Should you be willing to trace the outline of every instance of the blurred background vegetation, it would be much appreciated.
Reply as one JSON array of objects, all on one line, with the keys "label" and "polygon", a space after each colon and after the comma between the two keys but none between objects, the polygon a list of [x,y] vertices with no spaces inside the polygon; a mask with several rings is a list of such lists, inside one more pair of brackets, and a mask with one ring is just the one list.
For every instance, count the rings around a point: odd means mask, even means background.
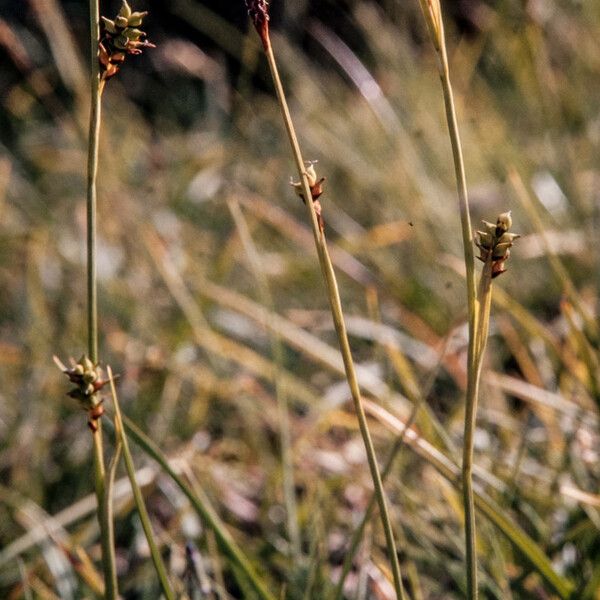
[{"label": "blurred background vegetation", "polygon": [[[123,408],[206,494],[273,590],[285,589],[286,598],[326,598],[338,576],[350,536],[370,499],[370,482],[303,206],[288,184],[293,168],[265,63],[241,2],[134,2],[134,9],[151,11],[144,27],[157,48],[129,61],[104,92],[99,181],[99,290],[102,360],[120,374],[119,390]],[[521,238],[497,283],[476,440],[477,483],[528,533],[576,588],[573,598],[600,598],[599,390],[597,313],[599,284],[600,144],[600,3],[596,0],[462,0],[443,4],[475,225],[509,209]],[[304,151],[327,179],[322,203],[352,343],[366,395],[404,422],[418,403],[413,430],[451,461],[460,465],[466,349],[465,292],[454,176],[439,80],[418,2],[273,0],[273,37]],[[66,396],[66,384],[51,357],[79,357],[85,350],[85,181],[88,102],[87,3],[64,0],[3,1],[0,8],[0,594],[4,598],[95,598],[99,534],[93,512],[90,439],[84,413]],[[462,506],[456,482],[443,477],[408,437],[387,483],[408,591],[415,600],[462,598],[464,593]],[[178,587],[194,598],[248,598],[188,502],[155,465],[139,452],[135,457],[154,524]],[[487,520],[481,519],[479,547],[484,598],[555,598],[555,591]],[[126,481],[116,486],[117,559],[123,598],[158,598],[160,594]],[[347,598],[391,598],[379,520],[371,520],[347,583]],[[301,555],[291,553],[283,493],[277,393],[289,404]],[[397,433],[388,418],[371,422],[378,452],[383,462]],[[205,585],[190,583],[186,542],[202,560]],[[102,2],[102,15],[116,14],[118,2]]]}]

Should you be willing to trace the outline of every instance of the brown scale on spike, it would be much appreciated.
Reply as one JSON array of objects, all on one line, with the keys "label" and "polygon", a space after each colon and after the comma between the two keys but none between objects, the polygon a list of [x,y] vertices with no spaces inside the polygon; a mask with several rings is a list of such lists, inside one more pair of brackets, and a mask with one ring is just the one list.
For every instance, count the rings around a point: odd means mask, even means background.
[{"label": "brown scale on spike", "polygon": [[92,432],[98,431],[98,422],[104,413],[103,400],[98,393],[107,385],[110,383],[110,379],[103,379],[102,375],[102,371],[98,365],[93,363],[85,354],[77,363],[71,358],[71,367],[66,367],[55,355],[54,360],[57,365],[75,387],[66,394],[70,397],[78,401],[81,407],[88,412],[88,425]]},{"label": "brown scale on spike", "polygon": [[269,15],[268,0],[245,0],[246,7],[249,15],[265,47],[267,47],[269,43]]},{"label": "brown scale on spike", "polygon": [[[305,173],[307,177],[312,199],[320,230],[324,232],[324,220],[322,214],[322,207],[320,201],[317,199],[323,194],[323,184],[326,179],[324,176],[318,180],[314,166],[318,161],[307,161],[307,166]],[[304,195],[302,182],[295,182],[291,178],[290,183],[305,204],[306,202]]]},{"label": "brown scale on spike", "polygon": [[476,231],[477,237],[476,244],[480,251],[479,260],[485,262],[491,258],[492,264],[492,279],[506,272],[505,263],[510,256],[510,248],[513,244],[514,240],[521,236],[508,231],[512,225],[511,211],[499,215],[495,224],[486,221],[482,221],[485,229]]}]

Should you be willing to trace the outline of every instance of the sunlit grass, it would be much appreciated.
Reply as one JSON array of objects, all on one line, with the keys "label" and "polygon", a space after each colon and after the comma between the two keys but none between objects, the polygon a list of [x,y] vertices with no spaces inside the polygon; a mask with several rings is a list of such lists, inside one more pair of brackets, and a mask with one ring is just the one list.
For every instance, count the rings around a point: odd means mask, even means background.
[{"label": "sunlit grass", "polygon": [[[105,116],[100,152],[98,263],[103,359],[121,373],[118,390],[123,412],[159,446],[188,486],[183,492],[133,444],[131,449],[151,517],[168,552],[167,570],[175,588],[185,590],[185,542],[193,540],[215,590],[222,575],[231,596],[241,598],[249,580],[236,564],[236,548],[269,593],[301,599],[309,586],[332,596],[350,540],[370,498],[370,481],[346,387],[303,204],[288,185],[293,171],[264,63],[253,57],[240,80],[257,84],[239,95],[215,62],[194,99],[207,108],[182,127],[165,116],[149,120],[117,79],[104,97]],[[495,281],[491,327],[475,441],[474,481],[478,504],[480,592],[486,598],[568,597],[593,599],[598,578],[598,453],[597,338],[581,314],[597,319],[599,255],[595,238],[598,220],[596,40],[599,20],[591,8],[557,4],[545,19],[505,2],[506,8],[488,10],[477,35],[461,36],[447,23],[451,65],[475,225],[509,208],[522,240],[511,256],[509,272]],[[351,18],[369,51],[336,44],[311,24],[309,56],[283,30],[275,29],[278,58],[307,159],[316,159],[333,193],[323,195],[332,260],[338,275],[360,382],[372,406],[370,424],[378,457],[386,457],[420,395],[424,400],[386,482],[394,525],[400,530],[404,583],[411,598],[464,598],[463,510],[458,482],[464,413],[466,317],[462,252],[449,143],[434,57],[421,16],[411,9],[400,26],[370,4],[360,2]],[[1,102],[12,129],[0,159],[0,460],[5,487],[14,493],[0,500],[0,594],[15,599],[47,590],[61,598],[67,581],[75,598],[91,595],[100,569],[98,528],[88,501],[90,437],[80,435],[87,417],[67,398],[50,356],[85,351],[84,293],[84,146],[72,114],[47,109],[71,92],[56,88],[56,66],[37,73],[49,90],[16,81]],[[156,579],[121,469],[116,473],[114,510],[120,586],[125,593],[156,594]],[[287,396],[302,559],[291,561],[282,474],[276,377]],[[347,598],[353,598],[361,576],[387,593],[385,543],[376,519],[370,520],[346,582]],[[271,305],[257,292],[256,269],[226,203],[238,203],[272,294]],[[204,513],[194,506],[188,481],[198,483],[219,516],[216,546]],[[203,16],[203,35],[225,31],[229,56],[241,50],[243,41]],[[145,94],[164,91],[160,79],[138,74]],[[52,560],[72,547],[91,562]],[[177,68],[155,59],[159,74],[171,78]],[[194,11],[195,2],[175,2],[173,12]],[[283,345],[280,360],[274,360],[273,337]],[[32,514],[29,501],[45,511]],[[515,185],[521,177],[528,197]]]}]

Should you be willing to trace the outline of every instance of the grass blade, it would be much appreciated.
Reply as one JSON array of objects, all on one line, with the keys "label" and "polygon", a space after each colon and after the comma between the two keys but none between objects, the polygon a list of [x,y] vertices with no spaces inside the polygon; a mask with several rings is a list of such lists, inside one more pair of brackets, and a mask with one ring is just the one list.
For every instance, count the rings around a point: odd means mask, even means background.
[{"label": "grass blade", "polygon": [[[562,599],[567,600],[572,597],[574,586],[571,581],[557,573],[549,558],[535,541],[526,533],[491,499],[481,491],[474,489],[474,506],[496,526],[521,553]],[[396,434],[405,432],[405,441],[408,447],[428,462],[455,486],[458,490],[461,484],[460,469],[453,461],[422,438],[413,429],[407,429],[404,423],[384,409],[372,402],[365,401],[365,409],[386,427]]]},{"label": "grass blade", "polygon": [[150,520],[141,491],[137,482],[133,460],[129,448],[127,437],[123,425],[120,407],[114,383],[112,371],[109,365],[107,370],[110,381],[112,398],[114,405],[115,415],[114,419],[117,444],[122,446],[123,454],[127,472],[130,480],[135,502],[149,547],[154,565],[164,594],[167,600],[175,600],[175,595],[169,582],[166,569],[159,550],[155,541]]},{"label": "grass blade", "polygon": [[206,497],[200,493],[195,493],[180,475],[171,467],[167,458],[151,439],[144,433],[126,416],[121,416],[124,426],[128,434],[143,451],[156,461],[180,489],[188,499],[205,524],[214,532],[217,542],[225,554],[245,577],[261,600],[275,600],[275,596],[271,593],[247,558],[229,533]]}]

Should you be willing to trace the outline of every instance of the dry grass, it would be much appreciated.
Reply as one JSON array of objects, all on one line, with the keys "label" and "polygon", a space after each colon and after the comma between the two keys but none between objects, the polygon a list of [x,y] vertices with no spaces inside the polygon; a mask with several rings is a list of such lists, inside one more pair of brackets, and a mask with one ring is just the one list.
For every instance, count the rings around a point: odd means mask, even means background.
[{"label": "dry grass", "polygon": [[[326,598],[333,590],[351,534],[370,498],[368,470],[344,378],[304,210],[282,173],[293,175],[275,101],[265,84],[267,72],[251,42],[246,42],[246,61],[235,86],[228,84],[218,52],[189,70],[198,49],[185,41],[186,73],[175,70],[167,39],[156,50],[157,75],[126,74],[105,92],[99,187],[99,298],[102,359],[118,373],[121,407],[173,460],[174,469],[205,491],[227,528],[276,597],[284,586],[288,598]],[[576,587],[572,598],[595,598],[600,578],[598,337],[593,325],[597,317],[600,264],[597,242],[599,173],[597,167],[599,89],[596,78],[597,3],[556,2],[549,11],[523,13],[519,2],[482,12],[483,31],[470,39],[446,31],[475,222],[511,208],[516,229],[524,235],[496,289],[475,444],[475,488],[551,560],[554,570]],[[317,23],[309,28],[316,59],[276,32],[278,56],[307,159],[317,159],[330,191],[321,198],[363,392],[373,403],[371,426],[378,456],[385,457],[416,402],[423,402],[386,483],[400,548],[405,585],[412,599],[448,599],[464,597],[463,510],[456,476],[461,454],[466,345],[461,240],[445,121],[433,55],[417,10],[398,26],[369,3],[358,3],[351,17],[369,51],[356,55]],[[60,83],[56,61],[40,27],[30,24],[48,65],[13,84],[1,100],[7,122],[0,166],[0,594],[8,598],[89,598],[98,590],[98,531],[91,502],[90,437],[50,358],[84,352],[85,306],[83,93],[74,79]],[[178,593],[195,586],[184,544],[194,541],[215,597],[253,597],[181,491],[136,448],[132,449],[152,523]],[[480,504],[478,548],[483,598],[556,598],[561,584],[542,577],[514,540],[498,534],[498,520]],[[159,588],[122,471],[114,484],[119,585],[124,597],[158,597]],[[277,372],[289,402],[293,460],[303,560],[291,561],[280,465],[278,407],[273,378]],[[382,531],[372,518],[346,584],[348,599],[366,582],[367,598],[391,598]],[[125,89],[136,82],[150,98],[175,79],[206,110],[178,126],[176,98],[152,122]],[[268,307],[226,201],[238,202],[273,295]],[[284,349],[277,371],[269,334],[275,332]],[[241,52],[244,40],[227,34],[228,52]],[[205,35],[224,30],[205,18]],[[193,10],[195,4],[181,1],[173,11]],[[78,60],[64,43],[65,60]],[[549,261],[545,239],[557,256]]]}]

